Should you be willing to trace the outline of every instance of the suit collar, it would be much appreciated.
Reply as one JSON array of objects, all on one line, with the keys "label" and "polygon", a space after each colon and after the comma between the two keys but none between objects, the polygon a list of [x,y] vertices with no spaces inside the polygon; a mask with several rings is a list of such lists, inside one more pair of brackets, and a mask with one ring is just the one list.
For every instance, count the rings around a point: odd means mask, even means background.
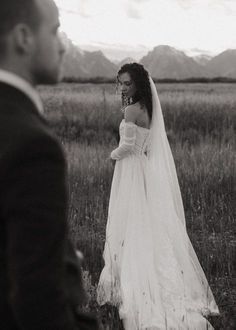
[{"label": "suit collar", "polygon": [[37,92],[34,87],[25,80],[17,75],[11,72],[4,70],[0,69],[0,82],[4,83],[13,87],[19,90],[24,93],[27,97],[31,99],[31,100],[42,115],[43,112],[43,107],[42,102]]}]

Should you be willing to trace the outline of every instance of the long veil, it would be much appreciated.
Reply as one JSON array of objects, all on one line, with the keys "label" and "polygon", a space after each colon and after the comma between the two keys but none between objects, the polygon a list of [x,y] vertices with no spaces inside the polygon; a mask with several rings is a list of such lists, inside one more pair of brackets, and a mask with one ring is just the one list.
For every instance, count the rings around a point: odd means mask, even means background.
[{"label": "long veil", "polygon": [[170,235],[173,242],[175,253],[179,262],[184,275],[184,282],[190,297],[194,297],[193,301],[200,309],[201,314],[210,315],[218,314],[219,311],[204,273],[187,234],[186,229],[185,217],[182,199],[179,185],[174,161],[166,133],[162,111],[155,84],[149,76],[152,95],[153,111],[150,132],[150,145],[149,156],[152,172],[151,178],[149,182],[147,195],[150,206],[153,209],[154,219],[158,217],[159,219],[163,218],[165,225],[169,230]]},{"label": "long veil", "polygon": [[168,194],[171,199],[169,202],[173,202],[174,207],[177,215],[184,225],[185,227],[185,220],[183,204],[177,176],[176,171],[175,165],[172,154],[167,137],[164,123],[162,111],[158,95],[153,80],[149,77],[152,95],[152,99],[153,109],[151,129],[150,134],[150,160],[152,163],[153,169],[156,174],[156,177],[164,179],[165,186],[168,185],[169,189]]}]

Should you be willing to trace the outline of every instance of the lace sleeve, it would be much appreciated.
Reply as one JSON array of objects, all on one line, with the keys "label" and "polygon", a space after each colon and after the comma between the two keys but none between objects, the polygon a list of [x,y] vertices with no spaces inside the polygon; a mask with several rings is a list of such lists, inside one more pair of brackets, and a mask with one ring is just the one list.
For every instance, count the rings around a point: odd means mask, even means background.
[{"label": "lace sleeve", "polygon": [[119,147],[115,149],[111,152],[111,158],[115,160],[120,160],[126,157],[132,153],[135,144],[136,136],[136,126],[134,123],[130,122],[125,122],[124,127],[124,136],[122,137],[122,141]]}]

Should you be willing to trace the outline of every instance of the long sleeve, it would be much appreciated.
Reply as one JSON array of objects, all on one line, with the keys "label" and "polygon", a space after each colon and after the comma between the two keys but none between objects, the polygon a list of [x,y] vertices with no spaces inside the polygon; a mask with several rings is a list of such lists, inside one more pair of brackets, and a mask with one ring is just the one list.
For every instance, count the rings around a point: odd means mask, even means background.
[{"label": "long sleeve", "polygon": [[132,154],[135,144],[136,136],[136,126],[134,123],[130,122],[125,122],[124,125],[124,131],[120,145],[115,149],[111,152],[111,158],[114,160],[120,160],[126,157],[131,154]]}]

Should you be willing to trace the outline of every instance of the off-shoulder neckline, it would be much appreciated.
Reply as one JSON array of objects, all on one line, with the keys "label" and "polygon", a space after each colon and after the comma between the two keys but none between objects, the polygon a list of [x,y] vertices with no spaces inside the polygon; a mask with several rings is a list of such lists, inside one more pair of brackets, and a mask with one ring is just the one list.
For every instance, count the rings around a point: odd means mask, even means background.
[{"label": "off-shoulder neckline", "polygon": [[150,131],[150,128],[146,128],[138,125],[130,121],[131,122],[125,122],[125,119],[122,119],[122,122],[128,125],[132,126],[133,125],[137,127],[145,130]]}]

